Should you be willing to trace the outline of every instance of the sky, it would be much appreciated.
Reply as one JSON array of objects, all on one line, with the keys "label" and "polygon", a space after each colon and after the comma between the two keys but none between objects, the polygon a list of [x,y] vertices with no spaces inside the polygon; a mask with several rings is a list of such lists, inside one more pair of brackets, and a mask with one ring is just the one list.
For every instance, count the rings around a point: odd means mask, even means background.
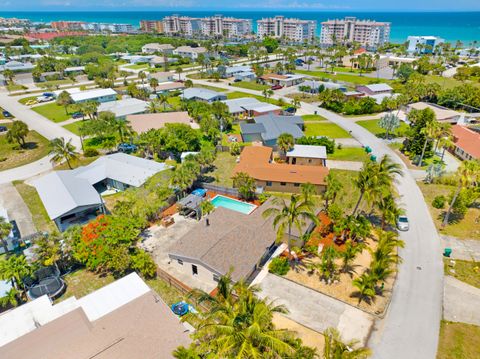
[{"label": "sky", "polygon": [[223,10],[255,11],[268,10],[291,10],[306,11],[310,10],[325,11],[339,11],[343,10],[356,11],[474,11],[480,11],[480,0],[424,0],[420,1],[416,0],[391,1],[385,0],[261,0],[244,0],[237,2],[231,2],[223,0],[80,0],[0,0],[0,18],[3,10],[8,11],[16,10],[21,11],[96,11],[103,10],[107,11],[138,10]]}]

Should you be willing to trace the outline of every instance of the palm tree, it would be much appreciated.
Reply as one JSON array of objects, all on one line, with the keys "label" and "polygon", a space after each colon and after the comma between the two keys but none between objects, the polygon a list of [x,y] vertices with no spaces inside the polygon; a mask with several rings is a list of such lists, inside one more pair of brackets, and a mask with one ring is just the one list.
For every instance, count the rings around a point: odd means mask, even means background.
[{"label": "palm tree", "polygon": [[18,256],[19,255],[14,255],[3,261],[0,261],[0,279],[7,280],[11,281],[15,289],[24,291],[23,284],[23,278],[30,276],[33,272],[32,266],[28,263],[24,255]]},{"label": "palm tree", "polygon": [[138,76],[141,80],[143,86],[144,84],[144,80],[145,80],[147,76],[145,72],[143,71],[139,71]]},{"label": "palm tree", "polygon": [[356,243],[356,244],[351,240],[347,240],[345,244],[345,246],[344,250],[339,252],[339,255],[343,262],[342,269],[343,273],[347,273],[352,271],[352,263],[358,254],[362,252],[365,247],[365,243]]},{"label": "palm tree", "polygon": [[159,85],[159,81],[155,78],[153,77],[151,78],[150,78],[149,82],[149,86],[152,88],[154,93],[156,94],[156,90]]},{"label": "palm tree", "polygon": [[264,89],[262,92],[262,93],[265,98],[265,100],[266,100],[274,94],[273,90],[269,89]]},{"label": "palm tree", "polygon": [[158,101],[159,105],[163,105],[164,112],[165,110],[166,112],[166,108],[169,103],[168,101],[169,97],[167,95],[163,94],[162,94],[158,96]]},{"label": "palm tree", "polygon": [[332,246],[328,246],[322,253],[321,262],[315,266],[319,272],[321,279],[325,280],[326,283],[330,284],[332,280],[336,277],[337,273],[337,266],[335,261],[339,256],[339,252]]},{"label": "palm tree", "polygon": [[332,172],[330,172],[327,176],[326,178],[327,188],[325,192],[324,191],[325,206],[325,210],[328,210],[330,200],[333,205],[338,195],[341,191],[343,187],[342,183],[336,178]]},{"label": "palm tree", "polygon": [[301,194],[304,202],[310,202],[308,201],[315,202],[313,197],[316,193],[316,188],[312,183],[306,182],[308,183],[301,184],[300,187]]},{"label": "palm tree", "polygon": [[57,105],[62,106],[64,106],[66,114],[68,114],[68,106],[72,104],[73,102],[73,100],[70,94],[66,91],[62,91],[58,96],[56,101]]},{"label": "palm tree", "polygon": [[17,121],[14,121],[10,129],[7,133],[6,137],[8,142],[12,142],[16,141],[19,145],[21,147],[25,147],[26,144],[25,139],[29,133],[29,129],[27,124],[19,120],[15,120]]},{"label": "palm tree", "polygon": [[425,135],[425,139],[424,144],[421,155],[417,164],[417,166],[421,166],[422,165],[423,157],[424,157],[428,141],[436,136],[437,131],[438,132],[439,128],[439,124],[438,122],[434,120],[427,123],[425,127],[421,130],[421,133]]},{"label": "palm tree", "polygon": [[344,343],[337,329],[333,328],[329,328],[323,332],[325,342],[322,359],[364,359],[368,358],[371,354],[370,349],[365,347],[358,347],[358,341],[351,341]]},{"label": "palm tree", "polygon": [[182,67],[177,67],[176,70],[175,70],[178,75],[178,81],[182,80],[181,79],[181,75],[183,71]]},{"label": "palm tree", "polygon": [[4,217],[0,216],[0,238],[1,244],[3,247],[6,254],[9,252],[8,248],[8,244],[6,240],[6,238],[10,233],[13,227],[12,224],[7,221]]},{"label": "palm tree", "polygon": [[72,169],[71,162],[78,159],[78,152],[75,151],[75,146],[71,144],[72,140],[70,138],[67,142],[64,137],[60,138],[56,138],[50,141],[50,150],[49,155],[52,155],[51,162],[54,163],[58,163],[64,160],[66,161],[69,168]]},{"label": "palm tree", "polygon": [[18,298],[20,293],[17,289],[13,288],[12,288],[2,297],[0,297],[0,307],[6,308],[7,307],[12,306],[10,307],[15,307],[19,304],[19,300]]},{"label": "palm tree", "polygon": [[476,183],[480,180],[480,162],[477,160],[470,160],[466,161],[463,161],[456,173],[457,184],[457,188],[452,199],[448,209],[446,213],[442,223],[442,227],[444,227],[448,224],[450,215],[453,207],[454,206],[460,192],[463,188],[467,188]]},{"label": "palm tree", "polygon": [[280,134],[277,140],[277,145],[280,150],[281,150],[282,154],[282,155],[286,157],[286,153],[291,150],[294,146],[295,143],[293,135],[292,135],[288,133],[284,133]]},{"label": "palm tree", "polygon": [[288,235],[288,246],[289,254],[291,251],[291,237],[292,227],[294,227],[300,232],[302,232],[306,220],[310,220],[318,224],[318,219],[314,212],[314,203],[311,201],[303,201],[299,195],[292,194],[289,201],[285,201],[285,199],[278,197],[274,197],[272,200],[272,207],[266,209],[263,213],[263,217],[273,217],[273,225],[277,230],[277,240],[281,241],[283,238],[286,231]]},{"label": "palm tree", "polygon": [[374,298],[376,294],[375,287],[376,283],[376,279],[369,273],[365,272],[360,277],[353,279],[352,283],[358,290],[358,294],[359,298],[358,305],[360,304],[362,300],[369,302]]},{"label": "palm tree", "polygon": [[387,223],[391,225],[395,224],[397,218],[403,213],[402,209],[398,207],[391,192],[386,195],[379,198],[375,203],[375,204],[382,214],[381,219],[381,228],[384,229]]}]

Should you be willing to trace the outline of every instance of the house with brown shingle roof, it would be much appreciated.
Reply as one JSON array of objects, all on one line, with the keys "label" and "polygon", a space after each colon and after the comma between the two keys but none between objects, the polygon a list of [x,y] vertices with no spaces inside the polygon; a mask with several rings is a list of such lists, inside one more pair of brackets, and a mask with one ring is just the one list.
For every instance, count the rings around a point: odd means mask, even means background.
[{"label": "house with brown shingle roof", "polygon": [[456,155],[463,160],[467,160],[480,159],[480,133],[461,125],[455,125],[451,128],[454,139],[454,143],[455,147],[453,151],[455,155]]},{"label": "house with brown shingle roof", "polygon": [[302,164],[280,163],[273,162],[273,152],[270,147],[260,146],[247,146],[243,150],[240,156],[240,160],[234,169],[233,175],[242,171],[255,179],[257,188],[260,188],[266,191],[272,191],[294,193],[300,192],[300,184],[312,183],[316,188],[317,193],[323,193],[326,189],[326,183],[325,178],[329,172],[328,167],[319,164],[323,162],[313,162],[303,161]]}]

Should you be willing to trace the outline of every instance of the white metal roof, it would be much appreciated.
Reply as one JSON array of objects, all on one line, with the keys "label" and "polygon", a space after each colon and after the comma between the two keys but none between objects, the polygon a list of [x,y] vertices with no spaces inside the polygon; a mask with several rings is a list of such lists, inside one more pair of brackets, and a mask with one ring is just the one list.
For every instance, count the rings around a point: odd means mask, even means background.
[{"label": "white metal roof", "polygon": [[363,85],[371,91],[376,92],[385,91],[389,91],[394,90],[389,85],[384,83],[379,83],[381,84],[377,84]]},{"label": "white metal roof", "polygon": [[57,96],[64,91],[68,92],[71,96],[71,97],[74,102],[92,100],[102,97],[109,96],[118,95],[114,90],[110,88],[106,89],[97,89],[82,91],[78,88],[74,88],[72,89],[58,90],[53,92],[56,98]]},{"label": "white metal roof", "polygon": [[268,103],[262,102],[255,98],[247,97],[243,97],[245,98],[240,98],[222,101],[228,106],[230,113],[236,113],[253,110],[260,112],[274,111],[280,109],[280,107]]},{"label": "white metal roof", "polygon": [[203,88],[186,88],[183,92],[182,98],[186,99],[199,98],[208,101],[214,99],[220,96],[221,97],[226,98],[225,94],[211,90]]},{"label": "white metal roof", "polygon": [[287,158],[288,157],[296,157],[313,158],[317,158],[326,159],[327,157],[326,147],[325,146],[303,145],[294,145],[294,148],[286,153]]},{"label": "white metal roof", "polygon": [[93,186],[93,185],[108,178],[114,180],[136,187],[140,186],[151,176],[168,168],[164,163],[160,163],[129,155],[122,153],[115,153],[115,154],[104,156],[86,166],[69,171],[58,171],[50,173],[34,181],[33,184],[37,191],[51,219],[57,218],[79,207],[91,207],[102,204],[100,196]]},{"label": "white metal roof", "polygon": [[123,100],[105,102],[100,104],[98,108],[98,112],[109,111],[113,112],[117,117],[122,117],[133,114],[137,114],[142,113],[146,111],[148,106],[148,102],[134,98],[121,99]]}]

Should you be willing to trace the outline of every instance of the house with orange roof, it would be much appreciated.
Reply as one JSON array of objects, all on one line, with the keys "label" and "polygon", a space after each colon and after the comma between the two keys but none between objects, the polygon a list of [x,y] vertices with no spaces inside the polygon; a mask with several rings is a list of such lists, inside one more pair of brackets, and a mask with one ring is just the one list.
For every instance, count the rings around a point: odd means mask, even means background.
[{"label": "house with orange roof", "polygon": [[451,130],[454,138],[454,148],[453,153],[457,156],[463,160],[467,160],[480,159],[480,133],[477,132],[467,127],[459,125],[454,125]]},{"label": "house with orange roof", "polygon": [[234,169],[233,175],[242,171],[255,179],[257,188],[259,190],[293,193],[300,192],[300,184],[310,183],[314,185],[317,193],[323,193],[326,189],[326,183],[325,178],[329,172],[328,167],[321,165],[316,161],[305,161],[301,164],[283,163],[274,162],[272,148],[263,146],[247,146],[242,151],[239,162]]}]

